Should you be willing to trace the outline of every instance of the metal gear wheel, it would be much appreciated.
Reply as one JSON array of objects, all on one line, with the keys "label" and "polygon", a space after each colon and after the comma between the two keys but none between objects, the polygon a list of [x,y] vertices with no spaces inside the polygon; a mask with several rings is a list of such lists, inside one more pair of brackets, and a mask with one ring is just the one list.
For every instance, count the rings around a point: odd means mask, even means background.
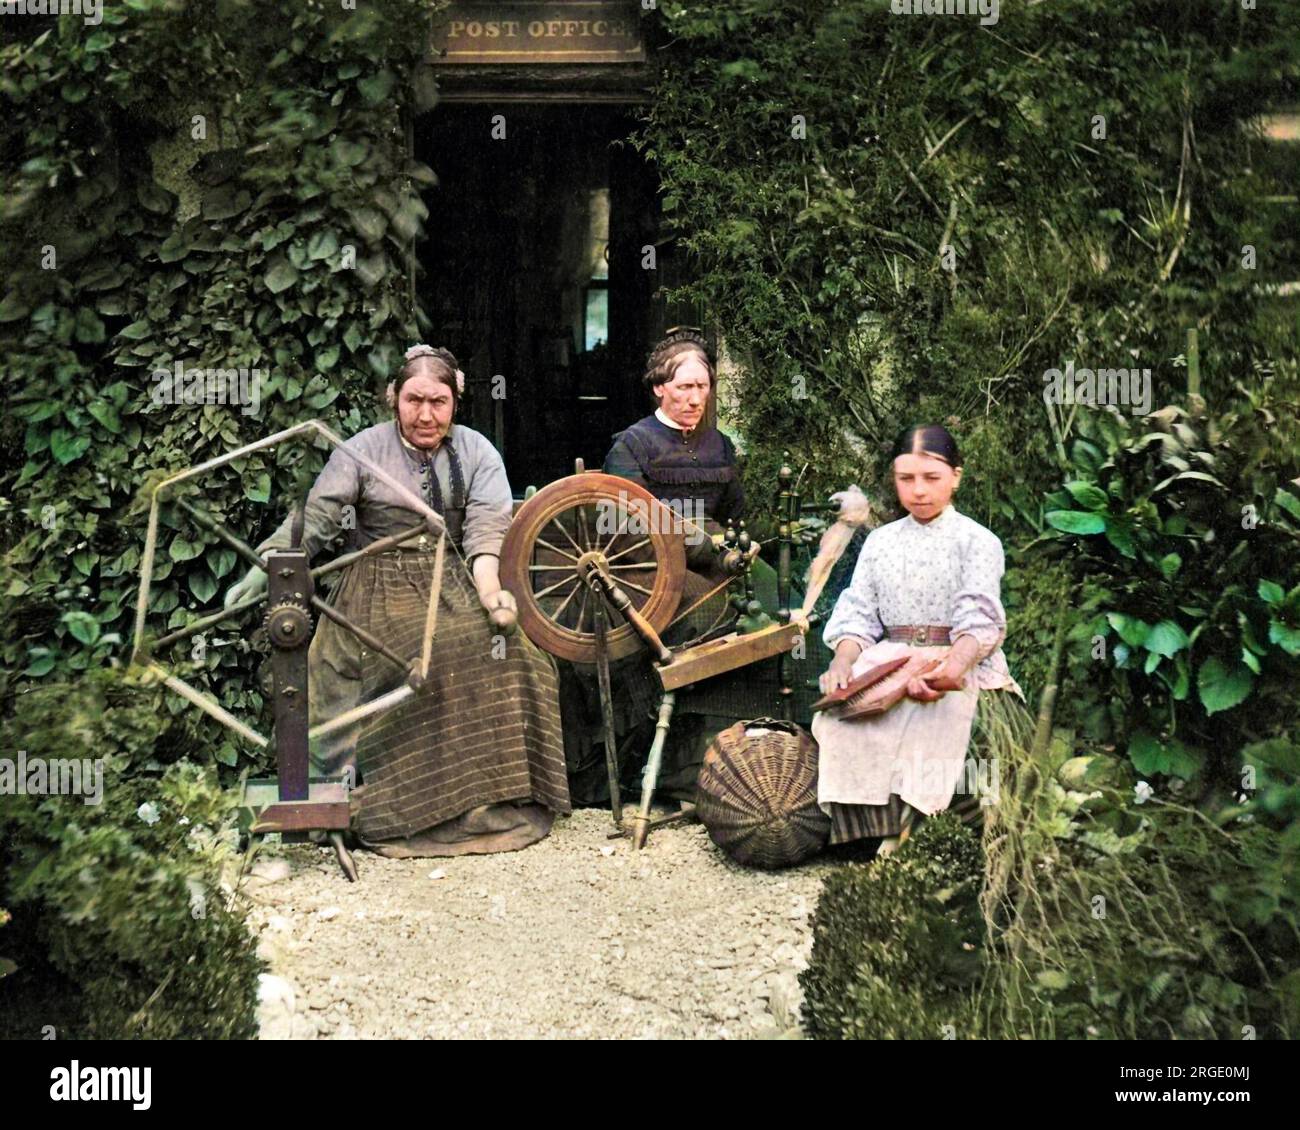
[{"label": "metal gear wheel", "polygon": [[306,602],[292,598],[287,598],[268,608],[263,620],[263,625],[273,646],[283,649],[289,649],[305,646],[311,639],[312,618]]}]

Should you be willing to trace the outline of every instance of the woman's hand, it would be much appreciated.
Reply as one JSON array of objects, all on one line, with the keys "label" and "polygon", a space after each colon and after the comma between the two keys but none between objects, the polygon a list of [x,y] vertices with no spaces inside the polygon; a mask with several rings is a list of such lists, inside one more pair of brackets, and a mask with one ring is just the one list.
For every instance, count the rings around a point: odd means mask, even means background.
[{"label": "woman's hand", "polygon": [[494,628],[506,635],[512,635],[517,625],[517,604],[513,595],[501,587],[499,577],[499,562],[496,556],[482,553],[472,560],[472,575],[481,604]]},{"label": "woman's hand", "polygon": [[509,636],[515,632],[517,625],[517,604],[514,597],[508,590],[500,589],[493,593],[480,596],[480,602],[488,614],[489,620],[494,627],[503,634]]},{"label": "woman's hand", "polygon": [[851,640],[841,640],[836,648],[835,656],[827,670],[819,678],[819,685],[823,695],[847,686],[851,678],[852,669],[862,650],[859,644]]},{"label": "woman's hand", "polygon": [[224,607],[228,609],[235,605],[260,594],[267,589],[267,573],[259,567],[253,566],[244,578],[230,588],[224,600]]}]

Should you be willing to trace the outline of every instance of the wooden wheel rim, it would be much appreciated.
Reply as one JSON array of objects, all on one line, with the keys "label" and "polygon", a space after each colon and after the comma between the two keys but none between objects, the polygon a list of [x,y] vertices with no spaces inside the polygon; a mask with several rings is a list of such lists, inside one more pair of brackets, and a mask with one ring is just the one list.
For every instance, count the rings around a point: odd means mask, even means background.
[{"label": "wooden wheel rim", "polygon": [[[531,641],[555,656],[577,662],[595,662],[595,633],[567,628],[550,617],[536,598],[530,572],[539,537],[544,537],[545,527],[567,512],[608,501],[617,502],[622,498],[645,505],[649,521],[647,536],[654,559],[644,564],[655,573],[650,593],[638,610],[661,633],[672,619],[681,598],[686,570],[684,540],[675,532],[681,520],[644,488],[629,480],[599,472],[586,472],[553,482],[524,503],[516,513],[502,545],[500,560],[500,583],[516,598],[519,625]],[[624,658],[644,647],[634,629],[611,610],[607,647],[611,659]]]}]

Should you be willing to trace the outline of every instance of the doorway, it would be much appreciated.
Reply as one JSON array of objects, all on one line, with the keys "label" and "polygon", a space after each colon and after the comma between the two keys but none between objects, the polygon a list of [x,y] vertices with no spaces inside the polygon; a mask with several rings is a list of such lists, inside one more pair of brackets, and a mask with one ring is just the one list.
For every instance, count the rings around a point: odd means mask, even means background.
[{"label": "doorway", "polygon": [[432,339],[453,349],[467,377],[461,419],[493,440],[501,451],[515,495],[573,472],[576,457],[589,469],[600,468],[614,433],[650,411],[640,380],[646,354],[670,318],[659,290],[677,285],[675,256],[669,246],[657,246],[652,270],[643,249],[658,245],[660,215],[655,172],[625,140],[636,127],[635,117],[624,104],[445,103],[416,123],[415,156],[435,169],[440,183],[424,195],[430,211],[426,239],[419,248],[421,298],[433,322]]}]

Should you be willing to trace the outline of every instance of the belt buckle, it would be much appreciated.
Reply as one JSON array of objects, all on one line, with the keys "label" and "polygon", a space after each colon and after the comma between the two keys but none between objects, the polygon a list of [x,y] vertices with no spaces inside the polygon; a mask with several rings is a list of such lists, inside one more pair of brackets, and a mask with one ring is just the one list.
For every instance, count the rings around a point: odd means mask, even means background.
[{"label": "belt buckle", "polygon": [[421,534],[418,539],[417,544],[417,549],[421,552],[429,552],[429,548],[428,544],[427,535]]},{"label": "belt buckle", "polygon": [[929,631],[928,626],[916,626],[913,631],[913,646],[924,646],[928,643]]}]

